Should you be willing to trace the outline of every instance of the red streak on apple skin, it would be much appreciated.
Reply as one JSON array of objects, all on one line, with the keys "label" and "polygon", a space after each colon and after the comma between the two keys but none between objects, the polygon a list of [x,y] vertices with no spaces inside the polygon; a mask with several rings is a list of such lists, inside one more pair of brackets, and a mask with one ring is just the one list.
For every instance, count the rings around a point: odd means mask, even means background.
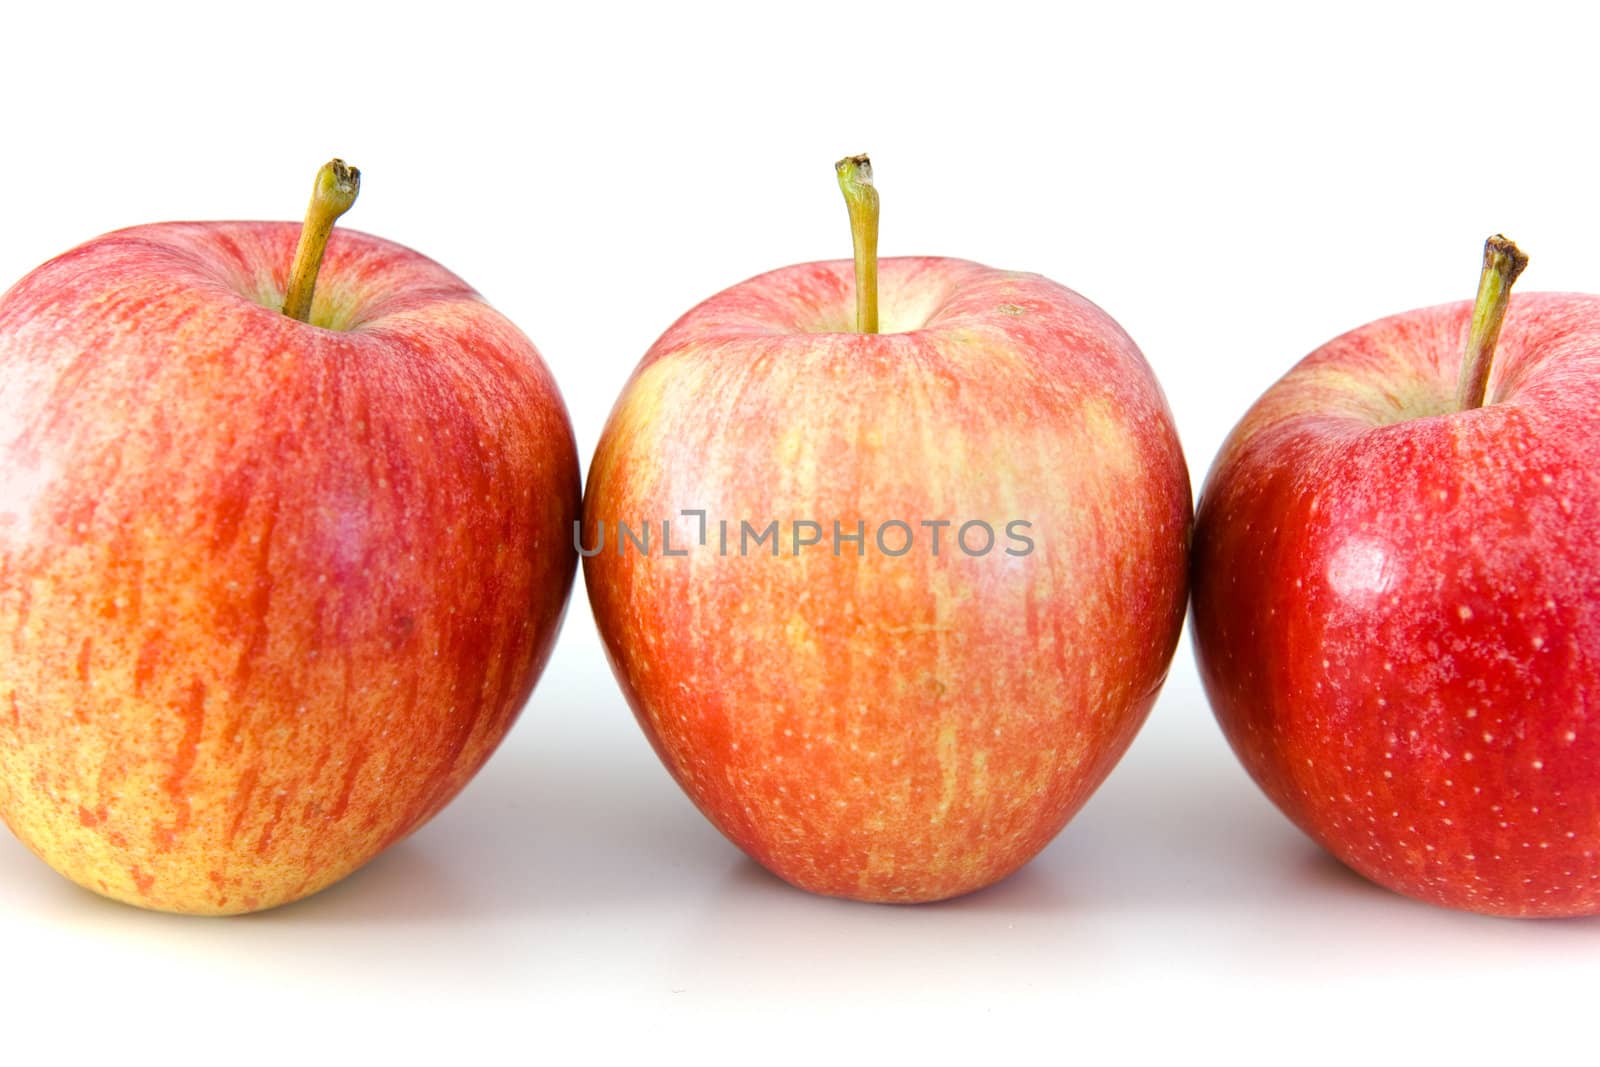
[{"label": "red streak on apple skin", "polygon": [[[726,836],[778,875],[810,891],[874,901],[927,901],[963,894],[1003,878],[1044,848],[1112,768],[1147,715],[1170,661],[1185,606],[1190,500],[1186,470],[1160,389],[1132,341],[1098,307],[1045,279],[954,260],[886,259],[880,265],[884,335],[853,334],[850,262],[793,266],[732,288],[685,315],[647,354],[617,403],[590,468],[583,544],[592,547],[605,520],[607,551],[584,560],[591,603],[616,675],[652,746],[691,799]],[[1003,546],[982,559],[961,554],[949,527],[937,558],[918,527],[919,548],[899,558],[831,552],[831,522],[985,520],[997,526]],[[794,554],[718,557],[717,519],[765,521],[807,518],[826,524],[830,541]],[[676,548],[693,543],[697,529],[682,508],[707,509],[710,545],[674,559],[659,552],[660,519],[672,518]],[[617,552],[617,522],[657,525],[653,555]],[[1038,548],[1025,558],[1004,555],[1004,523],[1029,519]]]},{"label": "red streak on apple skin", "polygon": [[260,775],[259,767],[252,765],[245,769],[238,781],[231,799],[231,814],[226,831],[225,844],[231,848],[245,820],[251,815],[253,810],[251,803]]},{"label": "red streak on apple skin", "polygon": [[175,710],[182,724],[182,733],[171,761],[170,773],[163,785],[175,817],[166,844],[170,847],[171,837],[186,830],[192,818],[192,805],[187,794],[188,778],[195,766],[205,721],[206,685],[197,680],[190,684],[189,692],[181,708]]},{"label": "red streak on apple skin", "polygon": [[[578,512],[578,468],[569,424],[555,384],[529,341],[444,268],[397,245],[346,229],[332,235],[312,318],[338,330],[296,323],[277,311],[299,227],[288,223],[154,225],[110,234],[44,265],[0,299],[0,704],[0,814],[22,840],[74,881],[154,909],[218,913],[274,906],[336,881],[430,818],[469,780],[506,734],[549,655],[575,572],[570,527]],[[104,813],[87,825],[78,809]]]},{"label": "red streak on apple skin", "polygon": [[1293,821],[1351,867],[1382,885],[1436,904],[1508,916],[1580,915],[1600,912],[1600,469],[1594,461],[1600,442],[1600,297],[1531,293],[1512,299],[1485,408],[1449,413],[1471,309],[1464,303],[1429,309],[1364,326],[1316,351],[1262,397],[1224,445],[1203,491],[1196,529],[1193,633],[1203,681],[1228,740],[1255,780]]}]

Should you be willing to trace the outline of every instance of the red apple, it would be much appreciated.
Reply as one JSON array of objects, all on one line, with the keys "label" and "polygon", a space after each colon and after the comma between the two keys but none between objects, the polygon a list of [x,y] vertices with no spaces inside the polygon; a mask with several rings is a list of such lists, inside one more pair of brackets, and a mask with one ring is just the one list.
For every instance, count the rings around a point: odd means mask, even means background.
[{"label": "red apple", "polygon": [[[167,223],[124,230],[96,239],[38,268],[0,299],[0,815],[24,843],[73,881],[116,899],[163,910],[220,914],[274,907],[333,883],[427,820],[462,788],[505,735],[549,654],[576,568],[569,532],[579,504],[575,447],[558,389],[528,339],[455,276],[419,254],[375,237],[341,230],[330,240],[313,300],[300,261],[288,277],[300,227],[282,223]],[[309,325],[280,311],[289,288],[308,301]],[[314,205],[306,232],[331,228],[334,211]]]},{"label": "red apple", "polygon": [[[1466,302],[1410,312],[1364,326],[1314,351],[1264,394],[1224,444],[1201,494],[1194,557],[1194,640],[1204,683],[1222,728],[1252,777],[1292,820],[1350,867],[1382,885],[1432,903],[1502,915],[1551,916],[1600,912],[1600,467],[1600,296],[1539,293],[1504,302],[1522,260],[1509,241],[1491,240],[1478,309]],[[1504,315],[1504,335],[1494,353],[1495,314]]]},{"label": "red apple", "polygon": [[1090,301],[1047,279],[951,259],[901,258],[882,261],[882,333],[851,330],[876,318],[869,253],[865,285],[853,286],[850,262],[807,263],[759,276],[716,295],[681,318],[649,351],[619,397],[589,469],[582,545],[589,598],[615,673],[647,736],[671,774],[716,827],[761,864],[808,891],[872,901],[929,901],[976,890],[1018,869],[1049,842],[1110,771],[1147,715],[1165,675],[1183,616],[1191,506],[1187,473],[1167,406],[1151,370],[1125,331]]}]

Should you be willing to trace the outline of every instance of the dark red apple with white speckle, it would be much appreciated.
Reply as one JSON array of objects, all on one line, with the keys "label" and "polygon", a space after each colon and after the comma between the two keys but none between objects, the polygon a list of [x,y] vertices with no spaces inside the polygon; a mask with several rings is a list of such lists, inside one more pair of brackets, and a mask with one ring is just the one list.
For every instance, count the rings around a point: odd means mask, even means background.
[{"label": "dark red apple with white speckle", "polygon": [[1356,329],[1312,353],[1265,393],[1227,439],[1204,486],[1198,511],[1194,563],[1194,639],[1204,684],[1227,737],[1253,778],[1291,819],[1348,865],[1378,883],[1432,903],[1499,915],[1554,916],[1600,913],[1600,296],[1542,293],[1507,298],[1523,257],[1498,237],[1488,244],[1479,301],[1409,312]]}]

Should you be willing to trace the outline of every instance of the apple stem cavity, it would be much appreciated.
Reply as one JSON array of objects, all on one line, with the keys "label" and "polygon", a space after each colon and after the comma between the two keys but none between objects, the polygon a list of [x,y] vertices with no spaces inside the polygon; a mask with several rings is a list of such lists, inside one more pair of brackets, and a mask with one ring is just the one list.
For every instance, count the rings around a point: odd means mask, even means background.
[{"label": "apple stem cavity", "polygon": [[329,238],[337,219],[350,209],[359,194],[360,171],[336,158],[319,168],[293,260],[282,311],[285,315],[302,322],[310,322],[315,286]]},{"label": "apple stem cavity", "polygon": [[1485,242],[1481,276],[1473,309],[1469,334],[1458,383],[1458,404],[1460,411],[1482,407],[1486,399],[1489,374],[1514,282],[1527,266],[1528,258],[1513,242],[1501,235],[1493,235]]},{"label": "apple stem cavity", "polygon": [[877,270],[877,249],[879,218],[879,198],[873,182],[870,158],[865,154],[843,158],[835,164],[838,181],[847,204],[853,241],[856,295],[856,331],[872,335],[879,332]]}]

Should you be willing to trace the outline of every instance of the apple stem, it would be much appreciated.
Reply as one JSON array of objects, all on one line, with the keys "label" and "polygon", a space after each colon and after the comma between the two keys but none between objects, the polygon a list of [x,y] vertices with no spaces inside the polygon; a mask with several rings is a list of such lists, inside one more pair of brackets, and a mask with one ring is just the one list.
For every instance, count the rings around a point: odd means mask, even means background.
[{"label": "apple stem", "polygon": [[337,219],[353,205],[359,192],[360,171],[336,158],[325,164],[318,171],[289,276],[289,282],[282,310],[284,314],[301,322],[309,322],[316,283],[328,241]]},{"label": "apple stem", "polygon": [[853,242],[856,292],[856,327],[858,332],[871,334],[879,332],[877,269],[877,249],[879,214],[879,196],[873,184],[871,163],[867,154],[845,157],[836,163],[838,181],[848,207]]},{"label": "apple stem", "polygon": [[1469,334],[1458,383],[1458,405],[1461,411],[1482,407],[1485,401],[1490,370],[1510,297],[1511,287],[1528,263],[1528,258],[1513,242],[1501,235],[1493,235],[1485,243],[1481,276],[1473,309]]}]

